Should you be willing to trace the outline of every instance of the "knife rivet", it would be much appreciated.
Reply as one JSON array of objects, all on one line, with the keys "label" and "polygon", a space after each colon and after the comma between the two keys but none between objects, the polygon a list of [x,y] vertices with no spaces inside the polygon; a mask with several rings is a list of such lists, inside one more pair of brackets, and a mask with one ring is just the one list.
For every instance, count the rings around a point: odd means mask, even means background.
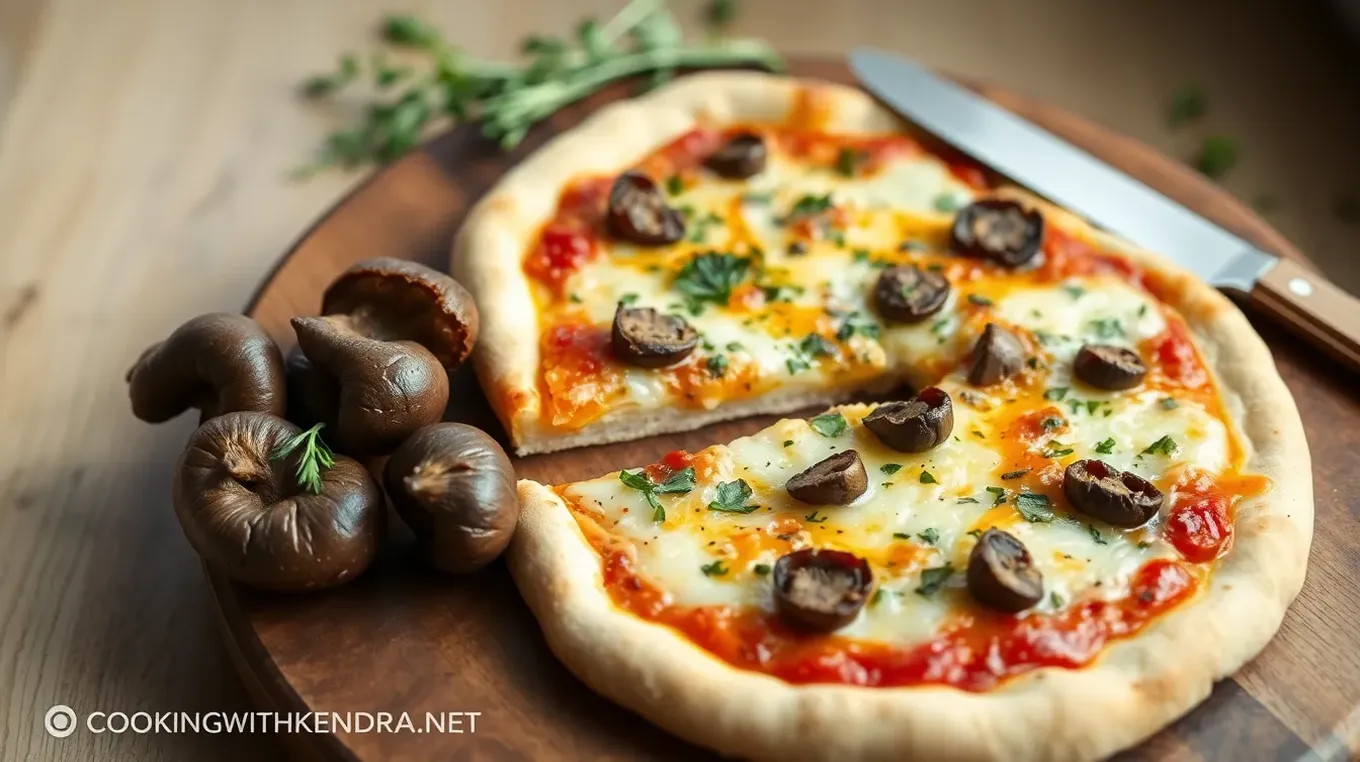
[{"label": "knife rivet", "polygon": [[1287,285],[1290,292],[1299,297],[1306,297],[1311,295],[1313,291],[1313,287],[1311,283],[1303,278],[1295,277],[1290,280]]}]

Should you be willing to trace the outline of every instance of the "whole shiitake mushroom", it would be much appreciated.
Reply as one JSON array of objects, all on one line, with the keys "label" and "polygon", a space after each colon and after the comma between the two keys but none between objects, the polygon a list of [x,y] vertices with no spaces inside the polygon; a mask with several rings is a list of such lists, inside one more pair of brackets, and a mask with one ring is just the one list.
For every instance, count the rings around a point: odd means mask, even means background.
[{"label": "whole shiitake mushroom", "polygon": [[508,545],[516,527],[520,510],[513,467],[502,448],[483,431],[460,423],[441,423],[424,427],[407,439],[392,455],[386,465],[383,486],[401,518],[411,527],[427,560],[438,569],[455,573],[470,572],[491,563]]},{"label": "whole shiitake mushroom", "polygon": [[[317,452],[322,445],[295,442],[302,430],[280,417],[260,412],[234,412],[210,419],[192,434],[176,465],[173,489],[173,507],[188,540],[206,562],[242,584],[266,590],[296,592],[327,588],[343,583],[364,571],[375,557],[385,530],[385,507],[380,489],[361,464],[347,457]],[[311,457],[316,472],[299,471],[304,459]],[[295,445],[289,453],[279,452],[288,442]]]},{"label": "whole shiitake mushroom", "polygon": [[126,375],[133,414],[140,419],[153,423],[165,422],[192,407],[201,410],[200,422],[234,411],[251,411],[284,415],[286,404],[284,362],[280,350],[273,340],[254,320],[240,314],[212,313],[192,318],[178,328],[166,339],[146,349]]},{"label": "whole shiitake mushroom", "polygon": [[[333,408],[320,411],[322,420],[332,427],[334,440],[340,451],[356,455],[388,453],[414,431],[442,418],[449,396],[448,376],[437,357],[414,341],[385,341],[357,333],[349,321],[332,317],[292,319],[299,345],[312,366],[312,382],[319,387],[337,389]],[[305,407],[315,411],[321,398],[309,398]]]}]

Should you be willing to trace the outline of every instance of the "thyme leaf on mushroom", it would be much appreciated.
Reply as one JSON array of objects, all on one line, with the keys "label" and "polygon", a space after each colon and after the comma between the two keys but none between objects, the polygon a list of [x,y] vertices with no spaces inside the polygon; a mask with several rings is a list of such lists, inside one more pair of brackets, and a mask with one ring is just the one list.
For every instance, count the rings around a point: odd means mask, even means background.
[{"label": "thyme leaf on mushroom", "polygon": [[309,429],[295,436],[278,446],[270,455],[270,460],[281,460],[301,448],[296,474],[297,484],[313,495],[321,494],[323,487],[322,472],[334,466],[334,453],[321,437],[320,431],[324,427],[324,423],[319,423]]}]

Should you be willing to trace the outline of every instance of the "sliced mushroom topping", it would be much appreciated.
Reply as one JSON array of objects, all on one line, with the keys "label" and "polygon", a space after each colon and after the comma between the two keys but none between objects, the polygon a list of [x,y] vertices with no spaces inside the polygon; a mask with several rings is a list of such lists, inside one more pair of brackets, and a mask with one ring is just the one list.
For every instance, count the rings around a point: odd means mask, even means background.
[{"label": "sliced mushroom topping", "polygon": [[949,281],[938,272],[923,270],[915,265],[898,265],[883,270],[876,283],[874,295],[877,311],[885,320],[898,323],[918,323],[940,311],[948,298],[951,288]]},{"label": "sliced mushroom topping", "polygon": [[1146,375],[1147,368],[1138,353],[1130,349],[1111,345],[1090,344],[1082,346],[1074,360],[1073,371],[1075,376],[1082,381],[1098,389],[1114,391],[1130,389],[1140,384]]},{"label": "sliced mushroom topping", "polygon": [[742,133],[735,136],[726,144],[710,155],[705,162],[707,167],[720,176],[730,179],[745,179],[760,173],[766,166],[767,150],[763,139],[758,135],[751,133]]},{"label": "sliced mushroom topping", "polygon": [[1034,566],[1030,554],[1021,541],[1010,534],[993,528],[982,533],[970,554],[966,578],[969,591],[973,598],[983,605],[996,610],[1011,613],[1022,611],[1037,604],[1043,598],[1043,582],[1041,573]]},{"label": "sliced mushroom topping", "polygon": [[872,574],[867,561],[850,553],[831,550],[804,549],[787,554],[776,562],[773,573],[773,592],[776,611],[787,624],[803,629],[818,632],[830,632],[851,623],[867,600],[872,583]]},{"label": "sliced mushroom topping", "polygon": [[914,453],[925,452],[944,442],[952,432],[954,422],[952,401],[948,393],[936,387],[927,387],[908,402],[896,401],[881,404],[863,419],[864,426],[874,433],[882,442],[896,451]]},{"label": "sliced mushroom topping", "polygon": [[1027,208],[1015,201],[1000,199],[988,199],[968,204],[957,213],[951,232],[951,246],[958,254],[989,259],[1007,267],[1018,267],[1027,263],[1039,252],[1044,232],[1044,219],[1039,211]]},{"label": "sliced mushroom topping", "polygon": [[968,377],[969,382],[978,386],[989,386],[1000,382],[1020,371],[1025,363],[1025,352],[1023,344],[1015,333],[994,323],[988,323],[974,346],[972,364]]},{"label": "sliced mushroom topping", "polygon": [[683,359],[693,351],[698,341],[698,333],[681,317],[663,314],[651,308],[630,308],[619,302],[613,323],[612,344],[614,354],[623,361],[639,367],[656,368],[671,365]]},{"label": "sliced mushroom topping", "polygon": [[1073,507],[1083,513],[1118,527],[1131,528],[1141,526],[1157,514],[1163,502],[1163,493],[1150,482],[1131,472],[1123,472],[1097,459],[1078,460],[1068,466],[1064,474],[1063,487],[1064,493]]},{"label": "sliced mushroom topping", "polygon": [[657,246],[676,242],[685,235],[685,221],[680,212],[668,206],[663,194],[650,177],[639,172],[626,172],[617,178],[610,191],[606,219],[606,228],[611,235],[622,240],[646,246]]},{"label": "sliced mushroom topping", "polygon": [[844,505],[852,502],[866,491],[868,480],[866,471],[857,451],[849,450],[832,455],[790,478],[786,485],[787,492],[796,500],[815,505]]}]

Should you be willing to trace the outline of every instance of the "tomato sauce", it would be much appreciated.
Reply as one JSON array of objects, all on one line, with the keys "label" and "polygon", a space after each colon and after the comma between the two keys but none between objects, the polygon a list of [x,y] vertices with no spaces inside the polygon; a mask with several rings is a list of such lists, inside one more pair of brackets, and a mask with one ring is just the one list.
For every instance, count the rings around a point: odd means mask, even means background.
[{"label": "tomato sauce", "polygon": [[550,327],[544,334],[541,350],[544,383],[547,387],[546,403],[552,424],[556,426],[579,427],[603,415],[612,403],[625,392],[622,374],[613,365],[610,349],[610,329],[578,323],[564,323]]},{"label": "tomato sauce", "polygon": [[1096,251],[1091,245],[1049,224],[1046,228],[1042,247],[1046,258],[1035,274],[1039,282],[1052,282],[1075,276],[1114,275],[1136,287],[1146,289],[1145,275],[1140,267],[1125,258]]},{"label": "tomato sauce", "polygon": [[718,606],[679,606],[668,595],[640,578],[627,551],[604,549],[604,583],[615,603],[639,616],[672,627],[709,652],[736,667],[765,673],[792,683],[830,683],[882,687],[939,684],[971,691],[987,691],[1008,679],[1042,667],[1078,668],[1090,663],[1112,641],[1135,634],[1161,614],[1189,598],[1197,587],[1197,579],[1180,563],[1157,559],[1141,567],[1132,578],[1128,596],[1117,600],[1092,599],[1075,602],[1062,612],[1021,616],[995,614],[970,605],[945,630],[926,642],[907,646],[857,642],[833,635],[812,635],[789,629],[765,611]]},{"label": "tomato sauce", "polygon": [[556,216],[544,226],[533,249],[524,262],[524,271],[532,278],[548,286],[556,296],[563,296],[562,288],[566,280],[584,264],[599,256],[598,235],[612,182],[612,178],[590,178],[571,183],[561,195]]},{"label": "tomato sauce", "polygon": [[1161,376],[1175,385],[1190,389],[1195,389],[1206,386],[1209,380],[1206,370],[1198,355],[1185,324],[1181,320],[1168,319],[1165,332],[1144,342],[1141,348],[1143,357],[1150,358]]},{"label": "tomato sauce", "polygon": [[1269,478],[1259,475],[1211,476],[1193,469],[1183,471],[1170,488],[1168,516],[1163,531],[1163,538],[1187,561],[1201,563],[1212,561],[1221,556],[1231,548],[1234,536],[1235,506],[1242,498],[1263,493],[1270,487]]}]

